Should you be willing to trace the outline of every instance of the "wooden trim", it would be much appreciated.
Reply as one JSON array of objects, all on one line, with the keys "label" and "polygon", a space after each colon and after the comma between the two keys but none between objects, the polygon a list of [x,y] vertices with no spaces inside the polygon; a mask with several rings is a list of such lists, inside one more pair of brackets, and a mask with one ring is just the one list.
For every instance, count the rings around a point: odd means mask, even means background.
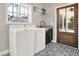
[{"label": "wooden trim", "polygon": [[63,6],[56,9],[61,9],[69,7],[76,5],[78,5],[78,3],[74,3],[76,4],[70,4],[72,5]]}]

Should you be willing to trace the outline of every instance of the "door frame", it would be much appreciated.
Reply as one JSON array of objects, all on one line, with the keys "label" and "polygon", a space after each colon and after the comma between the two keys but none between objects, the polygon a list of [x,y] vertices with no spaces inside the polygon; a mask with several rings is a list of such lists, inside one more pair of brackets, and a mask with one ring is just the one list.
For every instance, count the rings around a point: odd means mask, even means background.
[{"label": "door frame", "polygon": [[[77,4],[75,3],[72,3],[68,4],[63,4],[59,6],[55,7],[55,26],[53,31],[54,31],[53,35],[54,33],[53,40],[54,38],[53,42],[57,42],[57,8],[59,8],[69,5]],[[78,32],[78,45],[79,43],[79,31]],[[78,31],[79,29],[79,25],[78,25]],[[79,44],[78,47],[79,49]],[[79,15],[79,11],[78,14]],[[78,16],[78,19],[79,19],[79,18]],[[78,21],[79,24],[79,22],[79,20]],[[78,3],[78,5],[79,5],[79,4]],[[78,6],[78,8],[79,8],[79,7]]]}]

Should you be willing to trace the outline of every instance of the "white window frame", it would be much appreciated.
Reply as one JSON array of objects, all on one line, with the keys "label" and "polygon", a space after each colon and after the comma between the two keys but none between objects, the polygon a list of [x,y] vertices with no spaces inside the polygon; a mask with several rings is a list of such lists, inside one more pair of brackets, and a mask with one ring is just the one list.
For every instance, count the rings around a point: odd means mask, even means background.
[{"label": "white window frame", "polygon": [[[19,9],[20,7],[21,6],[26,6],[24,7],[28,8],[29,14],[28,12],[29,18],[28,16],[28,21],[24,22],[13,22],[8,20],[8,2],[6,5],[6,23],[9,24],[30,24],[28,23],[32,24],[32,6],[30,5],[20,3],[22,4],[19,3],[18,6],[18,10],[21,10]],[[19,13],[19,12],[18,11],[18,13]],[[19,16],[19,15],[18,14],[18,16]]]}]

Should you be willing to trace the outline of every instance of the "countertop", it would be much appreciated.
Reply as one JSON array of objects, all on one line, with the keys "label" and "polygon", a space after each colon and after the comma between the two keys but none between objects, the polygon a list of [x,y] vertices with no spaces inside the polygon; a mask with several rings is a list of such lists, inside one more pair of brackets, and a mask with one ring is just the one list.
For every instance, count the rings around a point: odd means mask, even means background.
[{"label": "countertop", "polygon": [[53,28],[53,26],[36,26],[39,28],[43,28],[47,30]]}]

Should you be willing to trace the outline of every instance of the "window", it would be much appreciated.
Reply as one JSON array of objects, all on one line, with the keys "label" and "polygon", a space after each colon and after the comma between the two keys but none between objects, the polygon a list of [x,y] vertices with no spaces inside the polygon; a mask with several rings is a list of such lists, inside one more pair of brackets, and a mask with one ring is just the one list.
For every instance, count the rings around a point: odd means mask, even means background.
[{"label": "window", "polygon": [[71,7],[66,9],[67,13],[67,18],[66,16],[67,20],[67,31],[75,32],[74,31],[74,25],[73,27],[74,21],[74,7]]},{"label": "window", "polygon": [[63,8],[59,10],[59,31],[68,32],[72,32],[73,34],[74,30],[74,25],[73,27],[74,23],[74,7],[70,7],[66,8]]},{"label": "window", "polygon": [[65,21],[65,15],[66,17],[65,13],[65,9],[61,9],[60,11],[59,9],[59,15],[60,13],[59,18],[59,20],[60,24],[59,22],[60,29],[59,27],[60,31],[65,31],[66,26]]},{"label": "window", "polygon": [[21,4],[9,3],[8,6],[8,21],[15,22],[30,22],[31,20],[31,7],[25,4]]}]

